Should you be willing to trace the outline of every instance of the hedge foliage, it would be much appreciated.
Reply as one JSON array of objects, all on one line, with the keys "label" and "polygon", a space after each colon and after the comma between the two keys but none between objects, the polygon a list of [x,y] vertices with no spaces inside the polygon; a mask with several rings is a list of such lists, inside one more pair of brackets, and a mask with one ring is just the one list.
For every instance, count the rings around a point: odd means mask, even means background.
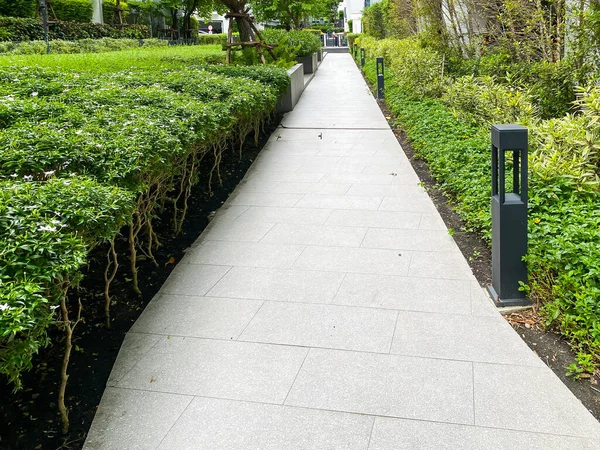
[{"label": "hedge foliage", "polygon": [[268,42],[277,44],[281,47],[286,47],[293,50],[294,53],[299,57],[308,56],[319,51],[322,47],[322,42],[320,38],[312,33],[308,33],[303,31],[285,31],[285,30],[269,28],[262,31],[263,36]]},{"label": "hedge foliage", "polygon": [[[75,40],[86,39],[90,38],[95,39],[107,37],[118,39],[119,38],[142,39],[150,38],[150,31],[148,27],[141,25],[125,25],[121,28],[105,24],[85,23],[63,21],[56,23],[50,25],[49,32],[49,39]],[[43,28],[39,19],[31,18],[0,17],[0,41],[12,41],[16,42],[36,40],[44,40]]]},{"label": "hedge foliage", "polygon": [[[136,39],[124,39],[103,38],[99,39],[84,39],[76,41],[54,40],[49,42],[50,49],[50,53],[55,54],[96,53],[134,49],[141,47],[147,48],[160,47],[166,47],[169,45],[167,40],[151,39],[140,40]],[[13,54],[17,55],[40,54],[46,54],[47,48],[45,41],[30,41],[21,43],[7,42],[0,42],[0,54]]]},{"label": "hedge foliage", "polygon": [[[539,98],[550,98],[544,93],[533,94],[521,81],[512,85],[506,82],[511,76],[505,73],[503,77],[465,75],[462,70],[442,76],[439,55],[411,40],[377,40],[360,37],[359,44],[367,49],[368,60],[364,74],[375,82],[374,57],[382,54],[386,59],[386,102],[407,133],[416,152],[427,160],[431,171],[443,188],[456,198],[456,208],[466,223],[467,229],[480,231],[486,239],[491,239],[491,222],[490,207],[491,185],[489,124],[494,123],[518,122],[528,126],[530,131],[529,249],[526,259],[529,271],[529,294],[541,303],[548,325],[555,325],[572,343],[578,352],[577,361],[581,366],[570,369],[574,374],[594,369],[591,360],[598,363],[600,356],[600,148],[600,86],[589,86],[582,94],[578,114],[545,119],[550,110],[539,103]],[[403,66],[411,67],[416,58],[421,58],[422,70],[406,71]],[[561,68],[557,67],[543,71],[559,74]],[[564,78],[560,75],[555,78],[560,86]]]},{"label": "hedge foliage", "polygon": [[195,64],[200,47],[139,50],[140,56],[133,65],[131,52],[103,54],[105,65],[99,65],[96,55],[59,55],[43,59],[46,66],[34,66],[32,57],[14,57],[11,65],[0,66],[0,372],[18,387],[21,372],[31,366],[32,355],[41,347],[48,344],[47,328],[61,317],[54,312],[70,286],[77,284],[90,251],[101,243],[112,242],[125,225],[131,246],[129,270],[135,281],[137,255],[140,251],[150,258],[158,243],[152,224],[156,214],[171,204],[174,231],[181,228],[191,187],[203,172],[211,175],[213,183],[219,181],[219,163],[228,142],[240,143],[272,113],[280,93],[286,89],[289,81],[284,70],[271,67],[220,67]]}]

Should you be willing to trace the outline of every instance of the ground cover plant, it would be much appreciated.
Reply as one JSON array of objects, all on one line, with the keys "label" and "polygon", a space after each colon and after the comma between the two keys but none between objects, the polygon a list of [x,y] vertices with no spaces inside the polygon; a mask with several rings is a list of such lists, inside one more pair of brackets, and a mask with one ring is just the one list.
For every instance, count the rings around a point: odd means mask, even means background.
[{"label": "ground cover plant", "polygon": [[[287,88],[288,78],[284,70],[272,67],[226,67],[205,64],[215,49],[198,47],[143,49],[102,54],[4,56],[0,61],[0,373],[19,388],[23,371],[31,367],[33,354],[48,343],[48,328],[54,324],[64,330],[66,347],[58,403],[65,431],[68,426],[68,413],[64,398],[72,335],[86,307],[68,295],[79,283],[90,252],[102,243],[106,253],[104,304],[106,327],[110,327],[111,285],[117,270],[127,270],[134,290],[140,292],[137,269],[140,257],[152,261],[161,239],[153,227],[155,218],[166,211],[171,215],[172,233],[178,233],[186,216],[191,189],[203,173],[208,175],[209,186],[220,181],[220,162],[225,148],[232,142],[237,147],[271,115],[280,94]],[[122,233],[128,242],[127,254],[117,254],[115,241]]]},{"label": "ground cover plant", "polygon": [[113,51],[119,51],[140,48],[165,47],[169,45],[168,41],[156,39],[125,39],[102,38],[100,39],[83,39],[75,41],[68,41],[59,39],[50,41],[49,44],[42,40],[21,42],[0,42],[0,54],[46,54],[49,46],[50,53],[55,54],[90,53],[99,53]]},{"label": "ground cover plant", "polygon": [[[600,135],[600,87],[593,83],[577,90],[574,72],[568,70],[568,61],[553,66],[546,62],[516,63],[504,59],[502,51],[473,59],[449,59],[418,36],[405,39],[379,39],[363,35],[355,39],[358,45],[366,49],[367,61],[364,71],[368,79],[375,83],[375,56],[384,56],[386,63],[386,103],[406,132],[416,153],[427,161],[432,173],[454,200],[455,207],[465,221],[468,230],[480,232],[487,240],[491,239],[490,197],[491,193],[490,147],[489,126],[494,123],[521,123],[530,129],[529,253],[526,258],[530,277],[529,285],[524,287],[539,303],[547,325],[556,328],[568,338],[578,354],[577,362],[568,370],[577,377],[593,371],[600,360],[600,147],[597,142]],[[528,66],[546,85],[525,73]],[[578,102],[573,93],[580,91]]]}]

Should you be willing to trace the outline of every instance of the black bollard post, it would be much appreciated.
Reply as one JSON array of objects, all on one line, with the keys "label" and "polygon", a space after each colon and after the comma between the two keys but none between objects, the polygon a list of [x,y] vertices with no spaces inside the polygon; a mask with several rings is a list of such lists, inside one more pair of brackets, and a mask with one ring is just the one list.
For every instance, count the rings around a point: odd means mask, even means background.
[{"label": "black bollard post", "polygon": [[360,49],[361,63],[361,67],[364,67],[365,65],[365,49],[361,47]]},{"label": "black bollard post", "polygon": [[[528,176],[528,129],[519,125],[493,125],[491,129],[492,147],[492,282],[488,289],[496,306],[522,306],[531,304],[524,292],[519,291],[520,282],[527,283],[527,268],[523,258],[527,252],[528,239],[527,232]],[[506,152],[512,152],[512,192],[506,192],[506,167],[505,156]]]},{"label": "black bollard post", "polygon": [[376,60],[377,83],[377,99],[382,100],[384,99],[384,61],[383,57],[377,57]]}]

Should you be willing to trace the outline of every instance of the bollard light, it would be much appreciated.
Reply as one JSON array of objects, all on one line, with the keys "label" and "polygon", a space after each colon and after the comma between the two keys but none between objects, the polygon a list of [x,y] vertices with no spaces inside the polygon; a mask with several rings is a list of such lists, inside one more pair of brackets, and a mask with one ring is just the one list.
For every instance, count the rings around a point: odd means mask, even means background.
[{"label": "bollard light", "polygon": [[[527,268],[523,258],[527,252],[528,239],[527,234],[528,172],[528,129],[519,125],[493,125],[491,129],[492,149],[492,197],[491,201],[492,215],[492,284],[487,286],[496,306],[521,306],[531,304],[524,292],[519,290],[520,282],[527,283]],[[506,153],[512,156],[512,186],[507,193]]]},{"label": "bollard light", "polygon": [[384,61],[383,57],[377,57],[376,60],[377,85],[377,99],[384,100]]},{"label": "bollard light", "polygon": [[365,65],[365,49],[361,47],[360,49],[361,63],[361,67],[364,67]]}]

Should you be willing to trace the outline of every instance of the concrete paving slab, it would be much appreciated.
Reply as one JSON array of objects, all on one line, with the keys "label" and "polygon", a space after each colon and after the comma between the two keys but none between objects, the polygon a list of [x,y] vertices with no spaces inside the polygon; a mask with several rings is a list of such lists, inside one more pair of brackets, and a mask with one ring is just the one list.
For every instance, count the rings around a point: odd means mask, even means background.
[{"label": "concrete paving slab", "polygon": [[361,246],[367,248],[381,248],[405,250],[417,250],[425,252],[449,252],[457,249],[456,244],[446,230],[422,230],[374,228],[369,229]]},{"label": "concrete paving slab", "polygon": [[358,308],[335,305],[330,305],[295,303],[266,302],[240,336],[239,340],[301,346],[383,353],[389,352],[396,323],[397,313],[393,311],[368,308]]},{"label": "concrete paving slab", "polygon": [[310,303],[331,303],[344,277],[344,273],[334,272],[299,270],[288,270],[247,267],[234,267],[229,275],[220,280],[208,294],[212,296],[284,301]]},{"label": "concrete paving slab", "polygon": [[139,361],[142,357],[160,341],[163,339],[163,336],[128,332],[125,337],[120,349],[116,360],[114,364],[107,382],[107,386],[115,386]]},{"label": "concrete paving slab", "polygon": [[249,221],[268,222],[284,224],[323,224],[331,214],[332,209],[301,208],[261,207],[250,207],[240,218],[245,221]]},{"label": "concrete paving slab", "polygon": [[259,242],[275,225],[275,223],[246,221],[239,218],[231,223],[212,223],[204,232],[197,242],[210,241],[252,242]]},{"label": "concrete paving slab", "polygon": [[428,230],[448,230],[444,222],[439,213],[422,213],[421,220],[419,224],[419,229]]},{"label": "concrete paving slab", "polygon": [[544,363],[534,354],[507,322],[499,320],[495,317],[470,316],[400,311],[393,342],[390,353],[396,354],[467,361],[471,361],[530,366],[537,367],[545,367]]},{"label": "concrete paving slab", "polygon": [[270,450],[336,450],[340,449],[355,450],[363,450],[368,447],[373,421],[373,417],[271,405],[231,401],[196,397],[159,446],[159,450],[187,450],[210,449],[245,450],[251,449]]},{"label": "concrete paving slab", "polygon": [[394,250],[334,247],[310,247],[306,248],[294,264],[293,268],[309,270],[360,273],[370,273],[392,275],[407,275],[411,257],[411,252],[404,251],[400,253]]},{"label": "concrete paving slab", "polygon": [[418,229],[421,222],[422,213],[400,212],[376,211],[334,210],[325,222],[325,225],[332,226],[342,226],[399,229]]},{"label": "concrete paving slab", "polygon": [[237,338],[262,306],[263,302],[237,299],[200,297],[165,295],[159,295],[152,300],[130,330],[136,333],[148,333],[172,336],[184,336],[223,339],[233,339]]},{"label": "concrete paving slab", "polygon": [[84,446],[84,450],[146,450],[155,449],[190,403],[194,397],[174,394],[112,388],[108,387],[105,391]]},{"label": "concrete paving slab", "polygon": [[273,192],[278,193],[303,194],[332,195],[345,195],[352,184],[346,183],[312,183],[290,182],[281,182],[273,190]]},{"label": "concrete paving slab", "polygon": [[175,268],[165,283],[160,289],[160,293],[167,294],[201,296],[207,293],[231,268],[231,266],[220,265],[194,265],[179,263]]},{"label": "concrete paving slab", "polygon": [[172,337],[161,340],[139,361],[117,385],[117,387],[162,392],[282,404],[287,395],[307,353],[307,349],[297,347],[178,337]]},{"label": "concrete paving slab", "polygon": [[507,430],[422,421],[400,419],[376,418],[370,443],[369,450],[386,450],[390,449],[401,450],[481,450],[485,449],[504,450],[591,450],[600,448],[600,441],[547,434],[531,433]]},{"label": "concrete paving slab", "polygon": [[263,242],[289,244],[320,245],[350,247],[359,247],[367,232],[367,228],[336,226],[294,224],[277,224],[260,240]]},{"label": "concrete paving slab", "polygon": [[306,194],[295,206],[299,208],[316,208],[357,210],[377,210],[382,201],[381,197],[338,196]]},{"label": "concrete paving slab", "polygon": [[287,405],[366,414],[470,424],[474,422],[472,364],[464,362],[345,351],[316,349],[312,348],[286,400]]},{"label": "concrete paving slab", "polygon": [[476,425],[527,431],[575,436],[596,440],[600,439],[600,426],[598,422],[549,368],[520,367],[505,365],[474,363],[474,389],[475,421]]},{"label": "concrete paving slab", "polygon": [[232,205],[263,206],[286,207],[292,207],[297,204],[299,200],[304,196],[300,194],[263,193],[247,192],[241,192],[234,194],[228,199],[228,203]]},{"label": "concrete paving slab", "polygon": [[367,184],[355,184],[347,191],[346,195],[355,196],[355,195],[362,196],[391,197],[401,197],[412,194],[416,196],[421,196],[426,195],[426,191],[415,183],[414,185],[383,185],[377,184],[373,185]]},{"label": "concrete paving slab", "polygon": [[359,274],[347,274],[333,302],[337,304],[394,309],[398,310],[470,315],[472,302],[469,291],[470,281],[456,280],[426,279],[395,276]]},{"label": "concrete paving slab", "polygon": [[205,241],[187,254],[189,263],[193,264],[242,266],[276,268],[289,268],[298,257],[304,248],[304,246],[262,243],[231,242],[221,241]]},{"label": "concrete paving slab", "polygon": [[437,211],[433,203],[427,195],[415,195],[410,193],[406,193],[402,195],[399,194],[393,197],[385,197],[379,209],[383,211],[403,211],[408,212],[433,213]]},{"label": "concrete paving slab", "polygon": [[409,270],[409,276],[425,278],[458,279],[475,280],[472,272],[465,259],[459,251],[456,250],[452,252],[432,252],[414,251]]}]

